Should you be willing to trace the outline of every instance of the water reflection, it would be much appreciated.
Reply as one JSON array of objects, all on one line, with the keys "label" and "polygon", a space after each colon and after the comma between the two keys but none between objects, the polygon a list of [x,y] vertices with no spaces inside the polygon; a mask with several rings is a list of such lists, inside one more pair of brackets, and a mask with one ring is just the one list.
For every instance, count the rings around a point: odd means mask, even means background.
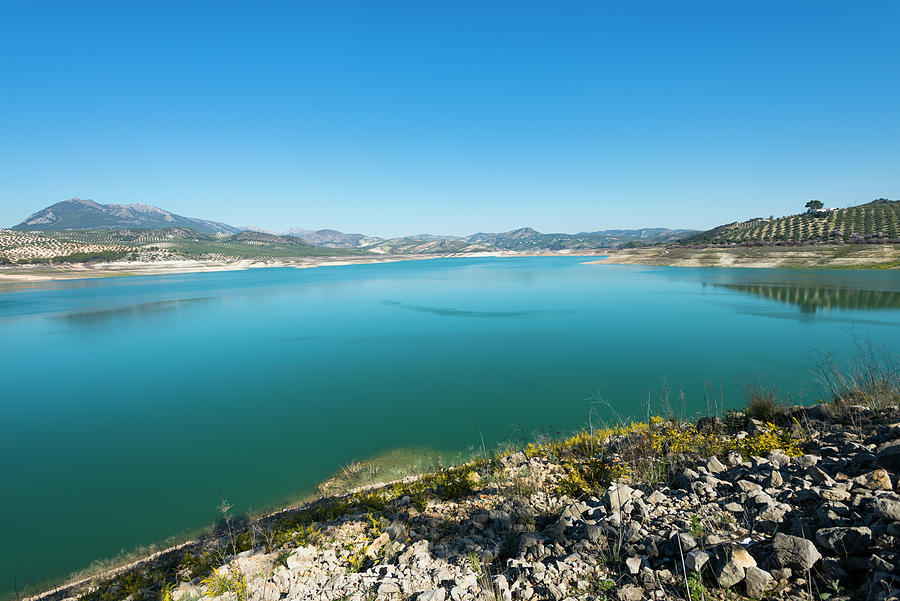
[{"label": "water reflection", "polygon": [[728,284],[714,283],[714,287],[720,287],[799,307],[802,313],[813,313],[821,309],[847,309],[870,310],[900,309],[900,293],[891,291],[868,290],[826,287],[755,284]]},{"label": "water reflection", "polygon": [[435,315],[457,317],[492,318],[515,317],[520,317],[543,313],[543,311],[526,310],[516,311],[475,311],[452,308],[415,305],[407,304],[396,301],[386,300],[383,304],[418,312],[430,313]]},{"label": "water reflection", "polygon": [[66,313],[56,316],[76,325],[93,325],[124,317],[137,317],[141,318],[160,313],[178,309],[201,302],[208,302],[214,299],[208,297],[176,299],[139,303],[122,306],[84,311]]}]

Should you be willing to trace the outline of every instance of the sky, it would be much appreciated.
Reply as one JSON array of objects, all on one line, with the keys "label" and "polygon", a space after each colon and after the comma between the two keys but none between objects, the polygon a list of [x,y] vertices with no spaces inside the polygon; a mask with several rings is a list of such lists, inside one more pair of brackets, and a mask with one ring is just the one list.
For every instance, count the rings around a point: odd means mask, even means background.
[{"label": "sky", "polygon": [[147,203],[184,215],[273,230],[329,228],[385,236],[421,233],[464,234],[529,226],[545,232],[573,232],[626,227],[706,228],[742,218],[797,213],[810,198],[835,207],[900,196],[900,48],[896,41],[900,2],[667,1],[663,2],[240,2],[45,2],[34,0],[0,5],[0,226],[10,226],[50,204],[75,196],[103,203]]}]

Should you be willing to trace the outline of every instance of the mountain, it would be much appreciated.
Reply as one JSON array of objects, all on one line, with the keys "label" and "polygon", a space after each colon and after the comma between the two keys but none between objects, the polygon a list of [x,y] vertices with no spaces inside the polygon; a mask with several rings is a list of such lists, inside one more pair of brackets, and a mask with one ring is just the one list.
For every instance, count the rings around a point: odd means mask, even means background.
[{"label": "mountain", "polygon": [[240,229],[223,223],[181,216],[153,206],[140,204],[119,205],[115,204],[102,205],[93,201],[74,198],[50,206],[30,216],[12,229],[23,231],[56,231],[102,229],[158,229],[178,227],[189,228],[204,234],[238,234]]},{"label": "mountain", "polygon": [[648,228],[640,229],[615,229],[590,232],[583,232],[579,235],[588,235],[612,247],[631,242],[639,242],[652,243],[676,240],[697,233],[697,230],[689,229]]},{"label": "mountain", "polygon": [[565,250],[580,251],[617,247],[633,241],[656,242],[676,239],[695,233],[697,230],[676,230],[664,228],[648,228],[637,230],[607,230],[575,234],[555,233],[546,234],[529,227],[522,227],[508,232],[496,233],[479,232],[463,238],[452,236],[438,236],[426,234],[385,240],[363,248],[371,252],[407,254],[426,253],[456,253],[494,251],[500,250],[522,252],[559,251]]},{"label": "mountain", "polygon": [[469,242],[489,246],[497,249],[517,251],[542,250],[587,250],[603,248],[610,248],[638,240],[648,242],[675,239],[693,233],[697,230],[676,230],[664,228],[648,228],[637,230],[606,230],[591,232],[582,232],[577,234],[555,233],[544,234],[529,227],[525,227],[503,233],[477,233],[465,239]]},{"label": "mountain", "polygon": [[378,254],[433,254],[468,253],[496,250],[495,248],[470,242],[466,239],[431,236],[424,238],[415,236],[389,239],[364,248],[365,251]]},{"label": "mountain", "polygon": [[881,198],[868,203],[842,208],[810,210],[802,213],[778,218],[755,218],[745,221],[725,224],[685,238],[678,242],[688,244],[766,244],[841,241],[856,242],[890,240],[900,239],[900,201]]},{"label": "mountain", "polygon": [[694,233],[694,230],[675,230],[663,228],[649,228],[633,230],[606,230],[574,234],[558,233],[542,233],[528,226],[500,233],[481,232],[465,237],[425,234],[387,239],[356,233],[347,234],[333,229],[309,230],[294,227],[281,236],[256,228],[249,227],[237,228],[224,223],[181,216],[153,206],[138,204],[122,205],[114,204],[102,205],[92,201],[74,198],[53,205],[32,215],[11,229],[23,231],[52,231],[119,230],[140,231],[185,228],[203,235],[233,236],[243,233],[271,236],[265,240],[235,239],[231,242],[262,242],[279,246],[294,247],[292,240],[315,247],[366,251],[382,254],[388,253],[407,254],[460,253],[491,251],[537,252],[544,251],[584,251],[617,247],[630,242],[649,243],[669,241]]},{"label": "mountain", "polygon": [[315,246],[320,246],[334,248],[359,248],[374,245],[383,241],[381,238],[359,234],[346,234],[337,230],[325,229],[314,231],[297,228],[292,228],[284,234],[299,238]]}]

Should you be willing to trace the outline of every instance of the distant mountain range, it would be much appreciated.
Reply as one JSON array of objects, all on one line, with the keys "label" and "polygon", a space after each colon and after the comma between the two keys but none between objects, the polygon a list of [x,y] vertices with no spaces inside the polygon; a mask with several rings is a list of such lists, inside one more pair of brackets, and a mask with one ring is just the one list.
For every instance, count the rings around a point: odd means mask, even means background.
[{"label": "distant mountain range", "polygon": [[386,239],[358,234],[346,234],[333,230],[312,231],[297,229],[288,230],[287,234],[300,237],[312,245],[336,248],[357,248],[385,254],[413,254],[444,252],[473,252],[498,250],[521,251],[556,250],[585,250],[613,247],[635,241],[650,243],[666,242],[696,233],[696,230],[657,228],[648,228],[636,230],[606,230],[573,234],[558,233],[546,234],[527,227],[506,232],[490,233],[481,232],[464,237],[428,234],[422,234]]},{"label": "distant mountain range", "polygon": [[424,234],[387,239],[361,234],[349,234],[330,229],[313,231],[299,228],[290,229],[280,236],[249,227],[238,228],[224,223],[181,216],[153,206],[138,204],[121,205],[115,204],[102,205],[93,201],[74,198],[48,207],[32,215],[11,229],[24,231],[135,230],[153,230],[179,228],[188,228],[204,235],[224,235],[233,236],[247,231],[263,237],[271,236],[266,242],[283,244],[285,237],[292,237],[312,246],[336,249],[351,249],[378,254],[420,254],[459,253],[502,250],[511,251],[573,251],[615,247],[630,242],[654,243],[671,241],[696,233],[696,230],[653,228],[633,230],[605,230],[575,234],[555,233],[546,234],[527,227],[499,233],[480,232],[466,237]]},{"label": "distant mountain range", "polygon": [[74,198],[50,206],[30,216],[12,229],[23,231],[55,231],[101,229],[159,229],[177,227],[186,227],[204,234],[238,234],[240,229],[223,223],[181,216],[153,206],[141,204],[131,204],[127,205],[111,204],[103,205],[90,200]]},{"label": "distant mountain range", "polygon": [[361,234],[348,234],[332,229],[324,229],[316,231],[307,230],[300,228],[292,228],[285,232],[285,235],[294,236],[303,240],[314,246],[320,246],[334,248],[360,248],[373,245],[382,241],[381,238],[369,236]]}]

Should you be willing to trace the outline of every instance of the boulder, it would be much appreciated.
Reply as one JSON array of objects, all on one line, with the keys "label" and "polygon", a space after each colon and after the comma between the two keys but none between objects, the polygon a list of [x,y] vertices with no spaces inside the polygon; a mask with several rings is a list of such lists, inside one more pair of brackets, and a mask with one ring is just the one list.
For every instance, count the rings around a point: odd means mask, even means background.
[{"label": "boulder", "polygon": [[642,588],[631,584],[627,584],[616,589],[615,596],[618,601],[641,601],[644,597],[644,592]]},{"label": "boulder", "polygon": [[819,529],[816,533],[816,540],[823,547],[831,551],[843,556],[860,554],[871,546],[872,540],[872,533],[870,529],[866,527],[835,527]]},{"label": "boulder", "polygon": [[629,572],[632,575],[637,575],[640,571],[642,564],[642,557],[629,557],[625,562]]},{"label": "boulder", "polygon": [[751,566],[746,569],[744,581],[747,595],[753,598],[762,598],[773,580],[773,576],[770,573],[755,566]]},{"label": "boulder", "polygon": [[686,553],[698,547],[695,537],[688,533],[683,532],[681,533],[677,533],[672,536],[670,540],[670,545],[673,553],[679,552]]},{"label": "boulder", "polygon": [[377,591],[379,596],[385,596],[395,594],[401,592],[401,588],[398,583],[391,581],[387,581],[379,585]]},{"label": "boulder", "polygon": [[684,563],[686,569],[691,572],[700,572],[703,567],[710,559],[710,554],[704,551],[699,550],[695,550],[685,554]]},{"label": "boulder", "polygon": [[806,471],[807,475],[816,483],[825,486],[832,487],[835,485],[835,481],[825,472],[820,468],[814,465],[810,466]]},{"label": "boulder", "polygon": [[900,521],[900,501],[892,499],[877,499],[872,505],[872,510],[877,516],[886,520],[895,522]]},{"label": "boulder", "polygon": [[720,586],[725,587],[731,587],[744,580],[747,568],[756,566],[756,562],[747,550],[739,544],[733,543],[724,543],[715,550],[716,558],[716,569],[715,574]]},{"label": "boulder", "polygon": [[654,490],[646,499],[646,502],[656,505],[664,502],[668,500],[665,494],[658,490]]},{"label": "boulder", "polygon": [[446,597],[446,592],[444,588],[435,589],[423,592],[417,597],[417,601],[445,601]]},{"label": "boulder", "polygon": [[711,456],[713,457],[708,458],[705,464],[706,467],[709,472],[714,474],[722,472],[726,470],[726,468],[719,460],[716,456]]},{"label": "boulder", "polygon": [[854,478],[854,483],[858,486],[870,490],[884,490],[889,491],[893,489],[892,483],[888,472],[884,469],[877,469]]},{"label": "boulder", "polygon": [[878,466],[895,473],[900,472],[900,440],[896,440],[881,446],[876,456],[876,462]]},{"label": "boulder", "polygon": [[630,487],[624,484],[618,483],[614,483],[610,485],[604,498],[605,501],[613,512],[619,512],[623,506],[631,501],[635,491]]},{"label": "boulder", "polygon": [[686,490],[690,490],[691,486],[691,483],[699,479],[699,475],[696,471],[689,469],[684,469],[677,475],[675,477],[671,486],[676,489]]},{"label": "boulder", "polygon": [[518,467],[528,463],[528,458],[524,452],[520,451],[511,454],[501,459],[501,463],[508,467]]},{"label": "boulder", "polygon": [[822,557],[812,541],[804,538],[778,533],[775,537],[773,543],[773,549],[776,563],[780,566],[798,570],[802,572],[810,570]]}]

